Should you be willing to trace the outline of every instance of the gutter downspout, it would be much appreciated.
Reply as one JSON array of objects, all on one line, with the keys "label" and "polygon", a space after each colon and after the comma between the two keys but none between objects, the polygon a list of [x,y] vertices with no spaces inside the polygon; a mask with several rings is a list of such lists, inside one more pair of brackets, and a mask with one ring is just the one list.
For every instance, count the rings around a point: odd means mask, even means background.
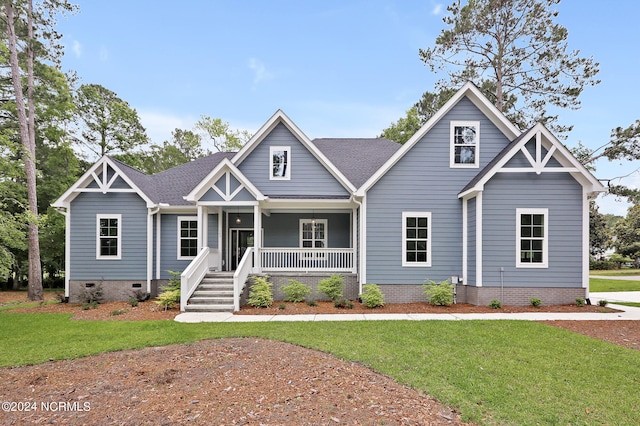
[{"label": "gutter downspout", "polygon": [[365,248],[364,244],[365,240],[365,221],[366,211],[365,196],[362,196],[362,200],[358,200],[358,196],[354,194],[350,198],[358,205],[359,214],[358,245],[359,254],[358,259],[358,283],[359,287],[358,294],[362,294],[363,290],[362,286],[366,279],[366,270],[365,266],[366,258]]},{"label": "gutter downspout", "polygon": [[151,292],[151,283],[153,275],[153,215],[157,214],[160,210],[160,204],[148,208],[147,229],[147,280],[146,293],[150,298]]},{"label": "gutter downspout", "polygon": [[57,211],[65,217],[65,295],[65,302],[68,303],[70,295],[70,268],[71,264],[70,247],[70,228],[71,222],[69,208],[70,210],[70,206],[66,207],[55,207],[56,212]]}]

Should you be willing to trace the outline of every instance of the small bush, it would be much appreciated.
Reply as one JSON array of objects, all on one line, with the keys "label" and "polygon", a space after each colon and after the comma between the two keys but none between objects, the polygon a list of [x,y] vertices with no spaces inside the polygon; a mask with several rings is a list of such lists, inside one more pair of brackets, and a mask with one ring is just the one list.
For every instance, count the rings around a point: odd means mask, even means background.
[{"label": "small bush", "polygon": [[282,304],[279,304],[278,308],[281,310],[285,310],[286,308],[286,304],[284,303],[280,303]]},{"label": "small bush", "polygon": [[360,297],[365,305],[369,308],[375,308],[384,306],[384,296],[380,289],[378,285],[374,284],[364,284],[363,287],[363,292]]},{"label": "small bush", "polygon": [[128,302],[131,307],[137,307],[139,303],[138,299],[137,298],[132,296],[132,297],[129,298]]},{"label": "small bush", "polygon": [[121,315],[127,312],[129,312],[125,309],[118,309],[110,312],[110,316],[116,316]]},{"label": "small bush", "polygon": [[180,301],[180,290],[166,290],[158,296],[158,300],[155,302],[166,310],[174,308]]},{"label": "small bush", "polygon": [[427,284],[423,285],[423,292],[427,297],[430,304],[438,306],[448,306],[454,303],[454,285],[447,280],[437,283],[431,280]]},{"label": "small bush", "polygon": [[318,305],[317,301],[316,301],[312,299],[306,302],[308,306],[313,307],[317,307]]},{"label": "small bush", "polygon": [[149,298],[149,295],[145,290],[139,289],[132,292],[132,297],[131,295],[130,300],[135,298],[138,302],[143,302]]},{"label": "small bush", "polygon": [[88,310],[98,308],[99,302],[94,300],[90,302],[86,302],[81,305],[81,309],[84,310]]},{"label": "small bush", "polygon": [[502,303],[500,300],[494,299],[490,301],[489,306],[490,308],[495,309],[501,309],[502,307]]},{"label": "small bush", "polygon": [[253,277],[253,284],[250,289],[249,294],[248,303],[252,306],[256,307],[267,308],[271,306],[273,302],[273,298],[272,285],[268,280],[268,276],[262,277]]},{"label": "small bush", "polygon": [[530,302],[531,306],[536,307],[537,307],[541,306],[542,302],[541,299],[537,298],[533,297],[535,298],[530,298]]},{"label": "small bush", "polygon": [[585,305],[585,299],[580,297],[579,297],[575,299],[577,307],[584,307]]},{"label": "small bush", "polygon": [[335,274],[330,277],[319,281],[319,291],[326,295],[330,299],[334,301],[339,299],[343,297],[343,278],[339,275]]},{"label": "small bush", "polygon": [[345,298],[339,298],[341,299],[336,299],[334,302],[334,307],[338,308],[347,309],[352,309],[354,306],[353,302]]},{"label": "small bush", "polygon": [[312,289],[307,285],[303,283],[296,280],[290,279],[288,285],[281,288],[282,291],[285,295],[285,301],[296,303],[304,301],[306,297],[312,293]]},{"label": "small bush", "polygon": [[608,305],[608,301],[604,299],[600,299],[598,302],[598,305],[602,307],[606,307]]},{"label": "small bush", "polygon": [[83,288],[80,296],[80,300],[85,303],[90,304],[95,304],[96,306],[104,300],[104,295],[102,285],[101,283],[98,284],[91,287],[85,287]]}]

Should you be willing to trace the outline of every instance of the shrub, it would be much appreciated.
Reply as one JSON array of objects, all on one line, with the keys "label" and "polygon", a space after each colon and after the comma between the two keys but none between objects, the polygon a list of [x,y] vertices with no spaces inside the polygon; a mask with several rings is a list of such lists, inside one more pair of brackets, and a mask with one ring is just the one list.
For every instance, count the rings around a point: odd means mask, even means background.
[{"label": "shrub", "polygon": [[448,306],[454,303],[454,285],[447,280],[437,283],[431,280],[427,284],[423,285],[423,292],[427,297],[430,304],[438,306]]},{"label": "shrub", "polygon": [[135,299],[139,302],[142,302],[148,299],[149,295],[145,290],[139,289],[132,292],[132,296],[130,298],[130,302],[131,304],[131,299]]},{"label": "shrub", "polygon": [[490,301],[489,306],[490,308],[494,309],[498,309],[502,308],[502,303],[500,300],[494,299]]},{"label": "shrub", "polygon": [[159,288],[164,291],[158,296],[156,303],[164,308],[164,310],[171,309],[180,303],[181,290],[180,289],[181,282],[180,278],[181,272],[173,271],[169,270],[167,271],[171,276],[168,285]]},{"label": "shrub", "polygon": [[354,306],[353,302],[345,298],[340,298],[335,300],[334,301],[334,307],[338,308],[347,309],[352,309]]},{"label": "shrub", "polygon": [[308,306],[313,307],[319,306],[318,305],[317,301],[316,301],[312,299],[306,302]]},{"label": "shrub", "polygon": [[257,307],[266,308],[271,306],[273,302],[273,298],[272,285],[268,280],[268,276],[262,277],[253,277],[253,284],[250,289],[249,294],[248,303],[252,306]]},{"label": "shrub", "polygon": [[137,307],[139,303],[138,299],[137,298],[132,296],[132,297],[129,298],[128,302],[131,307]]},{"label": "shrub", "polygon": [[585,303],[585,299],[580,297],[579,297],[575,299],[577,307],[584,307]]},{"label": "shrub", "polygon": [[334,301],[343,297],[343,278],[339,275],[335,274],[330,277],[319,281],[319,291],[326,295],[330,299]]},{"label": "shrub", "polygon": [[127,312],[129,312],[125,309],[118,309],[110,312],[110,316],[116,316],[121,315]]},{"label": "shrub", "polygon": [[363,287],[363,292],[360,297],[365,305],[369,308],[373,308],[380,307],[384,306],[384,296],[380,289],[378,285],[374,284],[364,284]]},{"label": "shrub", "polygon": [[542,302],[541,299],[537,298],[533,297],[535,298],[530,298],[530,303],[533,307],[537,307],[541,306]]},{"label": "shrub", "polygon": [[104,295],[102,285],[100,282],[99,284],[89,287],[85,287],[83,288],[80,296],[80,300],[85,303],[95,305],[96,306],[104,300]]},{"label": "shrub", "polygon": [[281,288],[282,291],[285,295],[285,301],[289,301],[294,303],[303,302],[307,296],[311,294],[313,290],[309,286],[302,283],[296,280],[290,279],[288,285]]},{"label": "shrub", "polygon": [[98,308],[96,307],[100,304],[98,302],[94,300],[94,301],[82,303],[81,308],[83,310],[88,310]]},{"label": "shrub", "polygon": [[598,305],[602,307],[606,307],[608,305],[608,301],[604,299],[600,299],[598,302]]},{"label": "shrub", "polygon": [[287,309],[286,308],[286,304],[284,303],[280,303],[282,304],[279,304],[278,308],[281,310]]}]

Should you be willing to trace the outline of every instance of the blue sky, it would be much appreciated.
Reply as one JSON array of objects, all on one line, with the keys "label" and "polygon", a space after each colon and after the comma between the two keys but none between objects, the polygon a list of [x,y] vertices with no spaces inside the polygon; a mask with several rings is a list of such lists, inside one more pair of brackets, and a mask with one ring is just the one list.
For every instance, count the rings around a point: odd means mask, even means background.
[{"label": "blue sky", "polygon": [[[432,74],[419,60],[418,49],[430,47],[444,26],[442,19],[450,2],[406,0],[333,0],[311,1],[257,0],[196,1],[75,0],[80,9],[78,14],[60,19],[58,29],[64,36],[65,54],[62,68],[75,71],[81,82],[99,84],[115,92],[137,110],[150,138],[157,144],[169,139],[173,128],[190,129],[202,114],[227,120],[232,127],[255,132],[277,109],[281,109],[310,137],[374,137],[399,117],[443,76]],[[569,47],[599,62],[602,83],[583,92],[581,110],[561,111],[560,122],[576,126],[566,142],[570,148],[580,141],[591,148],[607,143],[612,127],[627,126],[640,118],[640,86],[636,77],[640,63],[640,35],[637,19],[640,14],[640,2],[629,0],[615,1],[615,7],[605,7],[602,2],[566,0],[558,6],[558,21],[569,29]],[[602,160],[597,165],[597,177],[607,179],[630,173],[640,166],[640,162],[617,164]],[[599,202],[601,212],[625,215],[627,205],[609,196]],[[640,188],[640,175],[636,172],[622,182]]]}]

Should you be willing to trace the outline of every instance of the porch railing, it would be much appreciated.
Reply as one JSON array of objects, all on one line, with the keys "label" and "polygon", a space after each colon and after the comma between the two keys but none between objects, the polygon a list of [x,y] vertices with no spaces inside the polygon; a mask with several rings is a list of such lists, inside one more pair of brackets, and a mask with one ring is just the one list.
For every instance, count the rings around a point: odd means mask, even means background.
[{"label": "porch railing", "polygon": [[244,287],[249,275],[252,271],[253,259],[253,254],[254,248],[250,246],[246,251],[243,256],[234,273],[233,277],[234,299],[234,311],[240,311],[240,294]]},{"label": "porch railing", "polygon": [[354,249],[350,248],[328,248],[324,249],[316,248],[260,248],[261,263],[262,271],[312,271],[355,272]]},{"label": "porch railing", "polygon": [[181,288],[180,307],[181,311],[184,311],[188,300],[210,269],[219,269],[219,250],[206,247],[204,247],[197,256],[181,274]]}]

